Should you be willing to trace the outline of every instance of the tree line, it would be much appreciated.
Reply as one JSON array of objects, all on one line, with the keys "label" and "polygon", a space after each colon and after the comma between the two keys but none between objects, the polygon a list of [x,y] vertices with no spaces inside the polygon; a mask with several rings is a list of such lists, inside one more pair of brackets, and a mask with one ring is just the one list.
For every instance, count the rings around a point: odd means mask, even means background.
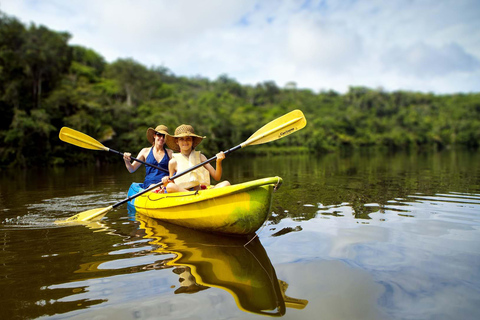
[{"label": "tree line", "polygon": [[15,18],[0,11],[0,166],[25,166],[80,163],[94,160],[107,161],[111,157],[69,145],[59,140],[58,133],[61,127],[68,126],[91,136],[113,149],[135,153],[148,144],[145,135],[147,128],[162,124],[168,125],[171,133],[182,123],[192,124],[197,132],[208,137],[201,145],[201,150],[211,155],[241,143],[266,123],[294,109],[302,109],[307,119],[307,127],[296,134],[261,147],[252,148],[249,152],[304,152],[321,153],[353,148],[372,147],[391,149],[439,149],[458,146],[478,149],[480,141],[480,93],[437,95],[430,93],[402,91],[389,92],[363,87],[351,87],[344,95],[333,91],[314,92],[307,89],[298,89],[293,82],[282,88],[271,80],[253,85],[242,85],[227,75],[222,75],[213,81],[203,77],[189,77],[177,76],[163,66],[147,67],[128,57],[108,64],[103,57],[92,49],[69,44],[70,34],[31,24],[26,26]]}]

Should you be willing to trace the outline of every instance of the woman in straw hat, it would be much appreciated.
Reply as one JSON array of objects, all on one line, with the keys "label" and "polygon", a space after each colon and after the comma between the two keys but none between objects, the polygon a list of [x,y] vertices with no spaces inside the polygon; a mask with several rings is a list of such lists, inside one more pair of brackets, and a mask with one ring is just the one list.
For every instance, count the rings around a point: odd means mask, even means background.
[{"label": "woman in straw hat", "polygon": [[[195,147],[202,142],[205,137],[200,136],[195,134],[194,129],[191,125],[183,124],[176,128],[174,136],[167,135],[166,143],[169,148],[177,152],[173,156],[169,164],[169,171],[170,177],[174,175],[178,172],[182,172],[190,168],[207,160],[207,158],[199,151],[195,151]],[[169,177],[164,177],[162,181],[166,187],[167,193],[196,190],[204,189],[210,185],[210,174],[214,180],[219,181],[222,175],[222,162],[225,158],[225,154],[221,152],[217,154],[216,169],[208,163],[203,166],[177,178],[173,181],[169,180]],[[221,187],[230,185],[229,181],[223,181],[214,187]]]},{"label": "woman in straw hat", "polygon": [[[173,151],[165,148],[165,140],[168,135],[168,128],[164,125],[158,125],[155,129],[149,128],[146,133],[147,139],[152,145],[152,147],[144,148],[138,154],[137,159],[160,167],[166,169],[166,171],[162,171],[150,166],[146,166],[146,173],[144,182],[142,187],[146,188],[153,184],[160,182],[164,176],[168,176],[167,172],[168,170],[168,163],[172,157]],[[124,160],[126,167],[130,173],[135,172],[141,165],[141,163],[136,161],[131,162],[131,154],[126,152],[124,155]]]}]

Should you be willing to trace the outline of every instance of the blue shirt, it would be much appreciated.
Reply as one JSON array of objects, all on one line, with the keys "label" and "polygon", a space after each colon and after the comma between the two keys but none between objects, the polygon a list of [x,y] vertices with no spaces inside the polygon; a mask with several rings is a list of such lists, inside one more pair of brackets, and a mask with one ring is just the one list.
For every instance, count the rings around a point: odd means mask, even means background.
[{"label": "blue shirt", "polygon": [[165,155],[159,163],[155,158],[153,152],[154,147],[152,147],[149,153],[145,162],[151,164],[164,168],[166,172],[162,171],[150,166],[146,166],[146,174],[144,182],[142,187],[147,189],[150,185],[155,184],[160,182],[164,176],[168,176],[168,164],[170,159],[168,155],[167,151],[164,147],[164,151]]}]

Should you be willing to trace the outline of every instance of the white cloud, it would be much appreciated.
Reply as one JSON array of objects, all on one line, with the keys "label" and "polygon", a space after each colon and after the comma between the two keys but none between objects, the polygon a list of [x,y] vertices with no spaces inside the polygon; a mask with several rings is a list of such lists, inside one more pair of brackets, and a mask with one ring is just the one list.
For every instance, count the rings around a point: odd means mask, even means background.
[{"label": "white cloud", "polygon": [[363,57],[362,39],[356,32],[341,22],[317,21],[300,16],[289,23],[288,30],[288,49],[287,58],[302,68],[313,68],[321,70],[329,74],[345,71],[361,61]]},{"label": "white cloud", "polygon": [[405,48],[392,48],[384,53],[384,59],[385,69],[392,69],[402,74],[412,75],[421,79],[447,76],[451,74],[477,72],[480,68],[480,60],[472,55],[465,52],[465,50],[457,44],[453,43],[438,48],[422,43],[417,43],[413,45]]},{"label": "white cloud", "polygon": [[478,91],[480,83],[480,4],[477,0],[433,1],[380,0],[362,1],[289,0],[281,1],[229,0],[180,1],[128,0],[71,0],[67,2],[59,0],[3,0],[0,9],[26,23],[32,21],[55,30],[70,32],[73,36],[71,43],[84,45],[97,51],[110,61],[120,58],[131,57],[147,66],[163,65],[178,75],[194,76],[199,75],[213,79],[225,73],[246,85],[271,80],[282,86],[291,81],[314,90],[329,89],[345,92],[351,84],[397,90],[431,91],[441,93]]}]

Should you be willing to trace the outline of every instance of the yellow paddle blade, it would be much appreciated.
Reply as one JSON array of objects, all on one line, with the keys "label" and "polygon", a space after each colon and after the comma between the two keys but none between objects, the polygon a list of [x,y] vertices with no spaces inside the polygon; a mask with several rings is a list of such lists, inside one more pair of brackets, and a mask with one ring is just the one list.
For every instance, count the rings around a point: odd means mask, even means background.
[{"label": "yellow paddle blade", "polygon": [[265,125],[254,133],[248,140],[241,144],[242,148],[248,145],[254,145],[261,144],[276,140],[282,138],[295,132],[305,127],[306,125],[306,119],[302,111],[298,110],[295,110],[288,113],[283,116],[272,121]]},{"label": "yellow paddle blade", "polygon": [[111,210],[113,209],[113,206],[97,209],[93,209],[79,213],[65,220],[58,220],[54,222],[57,224],[62,224],[76,222],[89,221],[93,221],[100,220],[107,213]]},{"label": "yellow paddle blade", "polygon": [[85,134],[70,128],[66,127],[62,127],[59,134],[59,138],[63,141],[83,148],[95,150],[100,150],[109,151],[109,148],[106,147],[98,141],[91,137]]}]

